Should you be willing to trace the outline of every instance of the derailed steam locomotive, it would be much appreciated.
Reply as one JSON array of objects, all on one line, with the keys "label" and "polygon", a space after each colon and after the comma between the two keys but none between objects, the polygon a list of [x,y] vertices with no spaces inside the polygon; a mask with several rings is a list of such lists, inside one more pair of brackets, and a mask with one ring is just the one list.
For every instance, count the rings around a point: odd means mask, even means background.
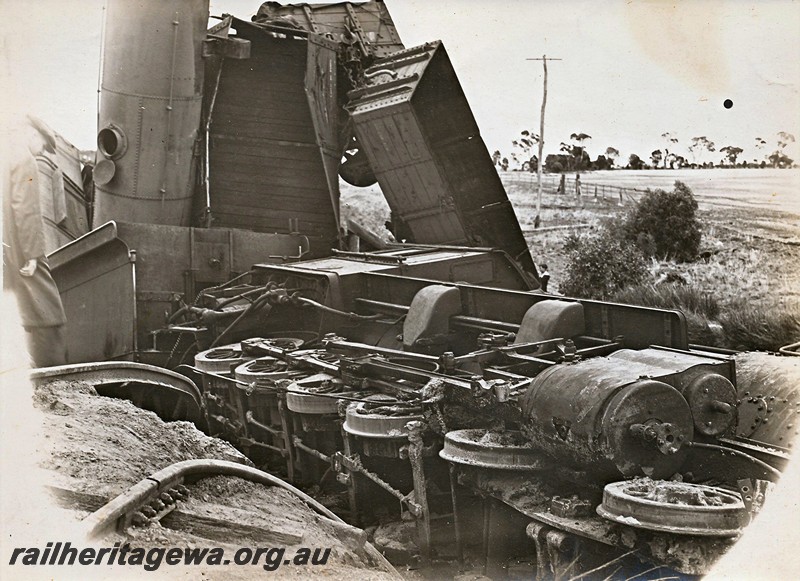
[{"label": "derailed steam locomotive", "polygon": [[[625,554],[625,572],[666,567],[687,575],[701,575],[728,548],[755,512],[786,461],[796,403],[795,385],[778,381],[768,389],[742,388],[732,356],[688,344],[685,318],[678,312],[539,294],[538,272],[442,43],[405,49],[383,2],[283,6],[267,1],[249,23],[228,15],[206,32],[207,1],[148,2],[148,10],[116,0],[108,8],[92,219],[95,229],[50,256],[67,314],[71,362],[116,361],[123,380],[113,381],[114,363],[106,365],[108,393],[127,396],[167,417],[191,419],[297,484],[321,486],[344,501],[339,507],[353,524],[367,525],[391,515],[415,522],[420,557],[426,562],[445,552],[442,533],[455,539],[457,558],[476,545],[487,567],[506,566],[509,574],[574,575]],[[356,226],[340,227],[339,178],[359,187],[379,183],[392,211],[391,230],[398,243],[385,243]],[[153,381],[153,365],[192,377],[197,391],[168,373]]]}]

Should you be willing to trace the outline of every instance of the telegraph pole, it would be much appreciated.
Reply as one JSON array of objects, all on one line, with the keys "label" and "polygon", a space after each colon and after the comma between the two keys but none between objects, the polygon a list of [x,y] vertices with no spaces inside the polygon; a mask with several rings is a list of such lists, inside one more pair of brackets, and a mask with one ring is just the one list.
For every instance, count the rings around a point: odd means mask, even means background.
[{"label": "telegraph pole", "polygon": [[525,60],[538,61],[542,61],[544,73],[543,96],[540,117],[540,131],[538,143],[537,185],[538,194],[537,192],[536,216],[534,222],[535,229],[539,227],[540,223],[542,192],[542,179],[544,132],[544,126],[545,110],[547,98],[547,60],[558,61],[563,60],[558,58],[549,58],[544,55],[540,58],[529,58]]}]

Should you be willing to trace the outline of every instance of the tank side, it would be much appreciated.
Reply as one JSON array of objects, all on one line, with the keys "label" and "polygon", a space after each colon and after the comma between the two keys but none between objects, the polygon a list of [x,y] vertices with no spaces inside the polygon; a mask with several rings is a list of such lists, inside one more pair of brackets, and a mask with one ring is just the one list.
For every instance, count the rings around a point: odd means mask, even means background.
[{"label": "tank side", "polygon": [[103,51],[103,68],[99,117],[94,226],[116,219],[132,222],[187,226],[191,223],[191,204],[197,163],[194,151],[201,115],[203,71],[201,48],[205,36],[208,18],[208,0],[177,0],[167,3],[154,0],[133,3],[122,0],[110,0],[108,4]]}]

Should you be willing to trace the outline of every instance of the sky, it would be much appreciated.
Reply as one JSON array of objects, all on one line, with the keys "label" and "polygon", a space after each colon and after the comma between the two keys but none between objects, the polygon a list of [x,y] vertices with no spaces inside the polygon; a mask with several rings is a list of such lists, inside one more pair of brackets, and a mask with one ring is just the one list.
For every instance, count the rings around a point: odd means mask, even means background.
[{"label": "sky", "polygon": [[[669,149],[692,159],[687,149],[692,137],[707,136],[719,148],[729,144],[744,148],[743,159],[762,158],[776,148],[776,134],[782,130],[800,136],[800,1],[697,0],[678,2],[655,0],[550,1],[506,0],[387,0],[387,4],[406,47],[437,39],[443,40],[490,151],[512,152],[511,142],[526,128],[538,133],[543,79],[541,62],[525,60],[545,56],[563,59],[549,63],[544,153],[555,153],[573,132],[589,134],[588,151],[593,158],[614,146],[625,160],[632,152],[647,160],[653,150],[665,148],[664,132],[680,141]],[[95,148],[97,87],[104,0],[0,0],[0,10],[4,16],[3,63],[11,90],[3,92],[4,109],[15,106],[39,116],[83,150]],[[227,12],[246,19],[257,10],[260,0],[211,0],[211,14]],[[760,153],[753,147],[757,136],[769,142]],[[719,153],[696,161],[718,161]],[[722,105],[727,98],[734,102],[729,110]],[[796,155],[797,142],[790,151]]]}]

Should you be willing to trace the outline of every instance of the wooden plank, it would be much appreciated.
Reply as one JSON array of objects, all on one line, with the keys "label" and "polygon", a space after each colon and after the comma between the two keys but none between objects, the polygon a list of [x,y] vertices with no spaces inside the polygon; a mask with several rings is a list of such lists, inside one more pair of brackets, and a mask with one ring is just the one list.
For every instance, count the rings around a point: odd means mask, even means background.
[{"label": "wooden plank", "polygon": [[263,87],[253,87],[253,92],[242,93],[240,88],[237,92],[233,88],[228,91],[228,95],[220,90],[216,107],[222,107],[228,104],[250,107],[254,109],[265,108],[272,106],[274,104],[279,104],[283,106],[293,106],[300,107],[301,103],[297,103],[302,93],[304,97],[304,86],[296,86],[287,87],[288,90],[279,91],[275,90],[276,85],[274,83]]},{"label": "wooden plank", "polygon": [[[257,198],[272,196],[277,197],[284,196],[292,198],[303,198],[307,201],[328,197],[328,191],[316,180],[309,181],[302,178],[305,176],[262,176],[257,173],[249,173],[222,171],[211,182],[212,188],[216,192],[234,191],[241,194],[250,194]],[[324,175],[318,177],[324,180]],[[289,188],[286,192],[283,188]]]},{"label": "wooden plank", "polygon": [[[212,189],[217,192],[234,191],[248,192],[257,194],[266,193],[273,195],[281,195],[283,188],[292,188],[285,194],[291,197],[320,198],[329,195],[324,183],[320,183],[317,179],[303,179],[304,176],[280,177],[262,178],[256,174],[247,174],[223,171],[218,171],[216,177],[211,179]],[[325,176],[320,176],[323,181]]]},{"label": "wooden plank", "polygon": [[[267,217],[247,215],[236,215],[212,212],[216,225],[223,227],[234,227],[259,232],[290,233],[289,223],[288,219],[284,221]],[[306,220],[299,220],[297,230],[302,234],[314,237],[335,238],[337,230],[329,225],[317,223]]]},{"label": "wooden plank", "polygon": [[267,522],[266,518],[261,518],[262,524],[258,525],[250,524],[255,520],[255,514],[241,509],[219,505],[213,505],[219,513],[225,514],[226,518],[218,518],[196,508],[182,507],[174,510],[160,520],[161,525],[168,528],[185,532],[214,541],[225,542],[233,538],[247,538],[259,545],[268,546],[291,546],[300,544],[304,539],[303,531],[291,525],[290,521],[278,522]]},{"label": "wooden plank", "polygon": [[271,200],[263,200],[254,204],[250,199],[246,204],[238,203],[240,198],[236,198],[237,205],[229,203],[233,198],[226,200],[222,200],[217,203],[212,203],[212,212],[216,214],[251,216],[263,220],[269,218],[275,218],[280,226],[288,224],[289,218],[302,220],[322,224],[334,224],[332,210],[327,212],[310,212],[296,209],[288,205],[273,205]]},{"label": "wooden plank", "polygon": [[49,485],[45,487],[53,496],[59,506],[73,510],[84,511],[91,513],[97,510],[109,502],[109,499],[102,496]]},{"label": "wooden plank", "polygon": [[215,121],[225,116],[232,119],[251,120],[256,119],[261,122],[271,123],[279,122],[304,125],[311,122],[308,107],[301,103],[290,106],[275,107],[261,99],[256,106],[240,102],[227,102],[215,110]]},{"label": "wooden plank", "polygon": [[291,212],[296,216],[305,214],[314,215],[325,215],[332,214],[329,201],[321,195],[302,198],[289,195],[277,195],[270,193],[245,193],[235,190],[216,193],[212,192],[212,208],[233,213],[243,213],[279,211]]},{"label": "wooden plank", "polygon": [[[222,117],[218,121],[225,126],[225,133],[233,134],[240,138],[263,138],[275,140],[302,142],[316,145],[316,138],[313,126],[309,125],[298,125],[271,123],[266,123],[255,120],[244,122]],[[217,133],[212,127],[212,137]]]},{"label": "wooden plank", "polygon": [[300,108],[304,105],[307,110],[305,99],[305,88],[303,84],[288,83],[282,83],[276,81],[269,83],[243,83],[247,92],[243,94],[241,86],[236,90],[232,89],[224,94],[221,90],[218,98],[219,106],[235,105],[253,108],[253,109],[269,107],[276,103],[283,106]]},{"label": "wooden plank", "polygon": [[273,175],[277,172],[305,172],[320,173],[319,166],[319,155],[305,158],[285,155],[281,158],[263,154],[250,148],[244,149],[225,148],[216,151],[216,162],[220,168],[236,168],[245,167],[248,173],[252,172],[267,176]]},{"label": "wooden plank", "polygon": [[292,209],[282,209],[273,207],[272,204],[266,209],[263,204],[256,206],[245,204],[221,204],[215,213],[232,215],[251,216],[262,218],[267,217],[273,217],[277,219],[280,224],[289,224],[289,218],[296,218],[317,224],[334,224],[333,215],[333,210],[326,212],[311,212]]},{"label": "wooden plank", "polygon": [[214,196],[212,203],[212,208],[232,214],[261,214],[265,215],[276,214],[280,212],[291,213],[294,217],[313,216],[319,219],[327,219],[330,214],[332,219],[332,209],[329,204],[321,204],[322,200],[311,200],[307,198],[297,198],[286,196],[277,197],[270,195],[257,196],[253,195],[248,196],[232,190],[228,195]]}]

